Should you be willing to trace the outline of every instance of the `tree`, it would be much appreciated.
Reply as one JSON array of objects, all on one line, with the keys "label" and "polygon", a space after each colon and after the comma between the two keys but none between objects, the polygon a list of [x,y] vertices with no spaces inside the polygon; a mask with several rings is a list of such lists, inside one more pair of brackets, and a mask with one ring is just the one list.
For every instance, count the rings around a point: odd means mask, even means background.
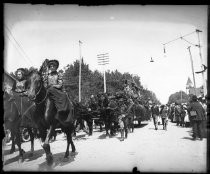
[{"label": "tree", "polygon": [[169,97],[168,104],[175,103],[176,102],[180,104],[181,103],[187,103],[188,101],[189,96],[183,91],[178,91],[180,92],[177,92],[173,94],[172,93]]}]

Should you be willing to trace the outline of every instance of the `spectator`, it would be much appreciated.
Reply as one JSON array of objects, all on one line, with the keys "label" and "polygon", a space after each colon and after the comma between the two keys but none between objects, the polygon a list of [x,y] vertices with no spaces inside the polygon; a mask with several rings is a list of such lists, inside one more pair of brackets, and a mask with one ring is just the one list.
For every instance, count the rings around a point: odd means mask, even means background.
[{"label": "spectator", "polygon": [[196,140],[197,137],[199,137],[201,141],[203,138],[202,125],[202,121],[207,119],[206,118],[205,111],[201,104],[198,102],[196,94],[195,96],[194,94],[191,98],[190,103],[188,109],[189,114],[190,116],[190,120],[192,125],[193,135],[193,140]]},{"label": "spectator", "polygon": [[160,114],[162,119],[163,129],[163,130],[167,130],[168,118],[168,111],[167,106],[163,105],[162,104]]},{"label": "spectator", "polygon": [[186,113],[184,109],[183,105],[181,105],[180,112],[180,116],[181,120],[180,125],[181,127],[185,127],[185,122],[184,121]]},{"label": "spectator", "polygon": [[176,125],[179,126],[181,121],[180,110],[181,112],[180,107],[176,101],[175,104],[174,112]]},{"label": "spectator", "polygon": [[156,106],[154,102],[152,108],[151,106],[152,117],[154,122],[155,130],[158,130],[158,123],[159,109],[157,105]]}]

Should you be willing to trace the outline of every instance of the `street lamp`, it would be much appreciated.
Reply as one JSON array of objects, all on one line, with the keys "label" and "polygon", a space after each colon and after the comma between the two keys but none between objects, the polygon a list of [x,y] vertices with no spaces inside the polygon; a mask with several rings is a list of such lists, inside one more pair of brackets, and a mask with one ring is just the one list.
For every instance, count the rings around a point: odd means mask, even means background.
[{"label": "street lamp", "polygon": [[150,62],[154,62],[154,60],[152,58],[152,56]]}]

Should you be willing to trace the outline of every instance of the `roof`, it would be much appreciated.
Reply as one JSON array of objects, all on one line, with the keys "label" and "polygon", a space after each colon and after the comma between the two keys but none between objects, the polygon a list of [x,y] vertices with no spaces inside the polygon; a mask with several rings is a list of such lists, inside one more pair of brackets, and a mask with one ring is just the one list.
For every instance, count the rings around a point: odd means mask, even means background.
[{"label": "roof", "polygon": [[187,86],[193,86],[193,84],[190,78],[188,76],[188,79],[186,85]]}]

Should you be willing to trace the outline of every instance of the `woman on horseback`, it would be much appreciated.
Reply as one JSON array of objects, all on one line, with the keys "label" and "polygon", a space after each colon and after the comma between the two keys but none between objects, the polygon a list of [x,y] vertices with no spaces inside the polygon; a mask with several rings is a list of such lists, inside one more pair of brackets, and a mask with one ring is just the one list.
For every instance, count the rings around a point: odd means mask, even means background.
[{"label": "woman on horseback", "polygon": [[14,96],[14,92],[20,94],[20,96],[22,96],[27,95],[27,91],[25,90],[26,88],[25,71],[23,68],[22,68],[18,68],[20,69],[17,69],[15,73],[16,77],[16,80],[13,85],[12,90],[11,96],[9,100],[9,101],[14,100],[15,100]]}]

